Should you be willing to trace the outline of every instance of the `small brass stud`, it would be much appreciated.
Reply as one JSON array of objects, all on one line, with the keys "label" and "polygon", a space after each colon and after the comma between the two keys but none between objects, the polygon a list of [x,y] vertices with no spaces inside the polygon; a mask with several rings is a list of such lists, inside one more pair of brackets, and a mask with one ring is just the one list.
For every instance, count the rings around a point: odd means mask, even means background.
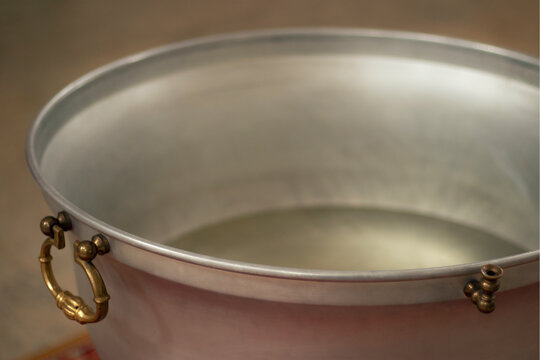
[{"label": "small brass stud", "polygon": [[95,258],[98,252],[97,248],[93,242],[86,240],[78,243],[77,248],[77,256],[81,259],[85,261],[90,261]]},{"label": "small brass stud", "polygon": [[50,237],[54,237],[53,227],[58,224],[63,231],[68,231],[72,229],[72,224],[70,219],[67,213],[63,211],[58,213],[56,218],[52,216],[46,216],[41,220],[40,225],[41,232],[45,235]]},{"label": "small brass stud", "polygon": [[99,255],[103,255],[109,252],[110,248],[109,242],[108,242],[107,238],[100,234],[96,234],[98,235],[94,235],[91,239],[91,242],[96,246],[97,252]]},{"label": "small brass stud", "polygon": [[45,235],[50,237],[54,237],[52,227],[53,229],[53,226],[58,224],[58,223],[57,219],[52,216],[46,216],[41,220],[40,225],[41,232]]},{"label": "small brass stud", "polygon": [[57,218],[56,218],[60,227],[63,229],[61,230],[67,231],[72,230],[72,224],[70,218],[66,212],[64,211],[62,211],[57,214]]}]

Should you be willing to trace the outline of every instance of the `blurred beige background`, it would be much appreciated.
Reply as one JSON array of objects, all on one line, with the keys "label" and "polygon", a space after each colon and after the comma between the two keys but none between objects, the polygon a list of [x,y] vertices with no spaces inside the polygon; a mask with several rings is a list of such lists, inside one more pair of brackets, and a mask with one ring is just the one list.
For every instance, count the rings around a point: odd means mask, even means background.
[{"label": "blurred beige background", "polygon": [[[84,331],[82,327],[64,318],[43,284],[37,259],[42,237],[38,225],[41,218],[49,213],[38,188],[27,170],[24,155],[25,133],[39,110],[54,94],[71,81],[94,68],[121,57],[163,44],[194,37],[217,33],[251,29],[302,26],[339,26],[395,29],[440,34],[487,43],[538,56],[538,0],[427,0],[331,1],[307,0],[239,1],[235,0],[163,1],[58,1],[0,0],[0,230],[0,352],[0,359],[18,358],[59,343]],[[75,290],[71,254],[59,253],[54,262],[55,272],[62,286]]]}]

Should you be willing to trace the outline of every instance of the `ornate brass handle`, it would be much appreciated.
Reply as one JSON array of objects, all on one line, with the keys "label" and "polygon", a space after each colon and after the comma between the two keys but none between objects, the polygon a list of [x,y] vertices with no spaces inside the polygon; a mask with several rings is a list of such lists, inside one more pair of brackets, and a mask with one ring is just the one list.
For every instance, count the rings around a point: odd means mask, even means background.
[{"label": "ornate brass handle", "polygon": [[43,278],[49,290],[55,299],[58,306],[68,318],[76,321],[81,324],[97,322],[101,320],[107,315],[109,296],[102,278],[97,268],[93,265],[92,260],[98,255],[102,255],[108,252],[110,248],[107,239],[102,235],[96,235],[92,237],[91,241],[74,241],[74,261],[82,267],[89,279],[94,294],[95,312],[86,304],[82,298],[62,289],[58,284],[54,276],[51,263],[52,259],[50,252],[51,246],[61,249],[65,247],[65,242],[64,231],[71,231],[71,222],[68,216],[65,212],[60,212],[57,218],[50,216],[43,218],[40,224],[41,232],[49,237],[42,244],[40,256],[41,270]]}]

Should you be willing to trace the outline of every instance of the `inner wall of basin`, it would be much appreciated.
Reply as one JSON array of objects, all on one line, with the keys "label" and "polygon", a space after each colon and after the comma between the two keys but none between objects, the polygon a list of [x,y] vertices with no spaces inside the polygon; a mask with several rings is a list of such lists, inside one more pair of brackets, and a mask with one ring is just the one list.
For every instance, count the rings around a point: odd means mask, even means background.
[{"label": "inner wall of basin", "polygon": [[[40,168],[48,182],[73,204],[106,223],[149,240],[223,258],[270,265],[324,269],[369,270],[439,266],[492,259],[538,248],[538,86],[500,74],[437,61],[354,50],[329,51],[317,42],[294,46],[282,43],[205,49],[203,53],[179,53],[129,66],[72,95],[49,114],[59,124],[43,147]],[[378,225],[376,235],[363,230]],[[249,232],[237,227],[247,220]],[[302,218],[299,222],[287,225],[287,219]],[[296,210],[318,213],[299,216]],[[317,236],[303,236],[318,228]],[[293,230],[278,230],[281,225]]]}]

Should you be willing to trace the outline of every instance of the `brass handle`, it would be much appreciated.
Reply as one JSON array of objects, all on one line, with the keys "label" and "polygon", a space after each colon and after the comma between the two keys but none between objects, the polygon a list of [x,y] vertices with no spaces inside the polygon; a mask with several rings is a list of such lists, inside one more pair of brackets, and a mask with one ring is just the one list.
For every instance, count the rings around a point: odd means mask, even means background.
[{"label": "brass handle", "polygon": [[477,306],[478,310],[484,313],[490,313],[494,311],[496,306],[495,303],[495,294],[498,290],[500,286],[499,281],[503,275],[504,272],[502,268],[493,264],[487,264],[482,266],[481,270],[482,278],[480,281],[474,280],[469,281],[465,286],[463,291],[467,297],[471,298],[472,302]]},{"label": "brass handle", "polygon": [[93,265],[92,260],[98,255],[106,254],[110,249],[107,239],[102,235],[97,235],[93,236],[91,241],[74,241],[74,261],[81,266],[89,279],[94,295],[95,311],[85,303],[82,298],[62,289],[57,283],[52,270],[50,250],[53,245],[58,249],[63,249],[65,245],[64,231],[71,231],[71,222],[68,216],[65,212],[60,212],[57,218],[50,216],[43,218],[40,224],[41,232],[49,237],[42,244],[40,256],[41,270],[43,278],[49,290],[55,299],[58,306],[68,318],[76,321],[81,324],[97,322],[101,320],[107,315],[109,296],[102,278],[97,268]]}]

